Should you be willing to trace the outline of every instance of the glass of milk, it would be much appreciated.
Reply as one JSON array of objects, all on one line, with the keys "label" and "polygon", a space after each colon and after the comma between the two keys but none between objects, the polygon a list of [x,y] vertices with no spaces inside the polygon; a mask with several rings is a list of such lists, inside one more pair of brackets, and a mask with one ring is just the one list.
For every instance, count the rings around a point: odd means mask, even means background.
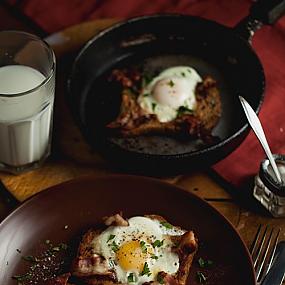
[{"label": "glass of milk", "polygon": [[18,31],[2,31],[0,34],[0,170],[17,174],[29,170],[39,167],[49,155],[51,150],[51,139],[54,95],[55,83],[55,67],[56,63],[55,56],[51,48],[43,41],[34,35]]}]

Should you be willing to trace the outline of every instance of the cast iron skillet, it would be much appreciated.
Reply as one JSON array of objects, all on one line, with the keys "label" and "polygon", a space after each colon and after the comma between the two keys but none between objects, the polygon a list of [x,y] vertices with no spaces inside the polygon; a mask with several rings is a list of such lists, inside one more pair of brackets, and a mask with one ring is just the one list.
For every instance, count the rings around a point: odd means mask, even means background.
[{"label": "cast iron skillet", "polygon": [[[265,79],[262,66],[250,43],[253,32],[263,24],[270,24],[279,18],[285,9],[284,1],[261,1],[254,3],[249,15],[234,28],[229,28],[215,22],[196,17],[175,14],[145,16],[131,19],[115,25],[96,36],[86,44],[75,60],[68,83],[69,97],[71,108],[84,136],[93,147],[99,150],[109,159],[131,170],[157,174],[174,173],[212,164],[222,159],[240,145],[248,133],[246,122],[237,95],[242,95],[258,113],[263,100],[265,84]],[[221,94],[223,112],[219,123],[213,133],[220,138],[220,142],[206,146],[198,140],[192,141],[183,141],[176,139],[159,136],[142,136],[134,138],[114,139],[108,137],[105,132],[105,126],[117,116],[120,106],[120,92],[107,82],[106,78],[113,68],[131,66],[135,64],[142,64],[145,70],[150,73],[175,65],[189,65],[193,67],[203,76],[210,74],[218,81]]]}]

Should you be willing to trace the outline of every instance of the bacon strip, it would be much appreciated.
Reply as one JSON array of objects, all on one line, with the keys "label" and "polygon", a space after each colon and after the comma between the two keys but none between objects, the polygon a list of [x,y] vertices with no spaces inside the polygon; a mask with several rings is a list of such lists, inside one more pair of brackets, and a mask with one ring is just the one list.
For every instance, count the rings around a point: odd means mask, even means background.
[{"label": "bacon strip", "polygon": [[104,217],[103,220],[106,226],[111,226],[109,225],[118,226],[127,226],[129,225],[128,221],[123,218],[121,214],[115,214],[115,215],[107,217]]},{"label": "bacon strip", "polygon": [[177,249],[176,249],[179,256],[179,263],[180,261],[179,269],[176,276],[176,280],[177,280],[179,284],[185,284],[188,276],[191,264],[192,264],[194,255],[198,248],[198,244],[194,234],[192,231],[189,231],[184,234],[181,238],[180,242]]},{"label": "bacon strip", "polygon": [[192,231],[188,231],[182,236],[178,247],[178,251],[179,251],[185,255],[191,254],[197,250],[197,242],[193,232]]},{"label": "bacon strip", "polygon": [[83,277],[90,277],[96,275],[106,276],[112,278],[114,274],[113,272],[109,271],[108,263],[107,262],[104,258],[97,254],[93,254],[93,256],[89,257],[83,257],[85,258],[80,257],[75,260],[73,269],[74,271],[72,272],[74,276]]},{"label": "bacon strip", "polygon": [[163,272],[159,272],[159,276],[161,277],[164,282],[164,285],[179,285],[178,280],[174,278],[175,277],[167,273]]}]

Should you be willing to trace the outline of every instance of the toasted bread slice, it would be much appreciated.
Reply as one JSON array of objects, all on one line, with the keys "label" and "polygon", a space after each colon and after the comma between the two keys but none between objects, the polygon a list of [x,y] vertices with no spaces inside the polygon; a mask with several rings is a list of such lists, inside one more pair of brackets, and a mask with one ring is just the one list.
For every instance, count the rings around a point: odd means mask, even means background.
[{"label": "toasted bread slice", "polygon": [[[71,273],[78,278],[85,284],[92,285],[113,285],[122,284],[117,279],[115,271],[109,268],[107,261],[101,256],[94,251],[94,247],[92,243],[94,240],[105,228],[99,229],[90,229],[83,237],[79,247],[77,256],[74,261]],[[179,268],[177,272],[172,275],[162,271],[158,273],[160,280],[156,280],[144,283],[145,284],[150,283],[154,283],[158,285],[161,283],[175,285],[173,284],[181,285],[185,285],[193,259],[198,247],[197,240],[193,232],[191,231],[185,231],[184,235],[172,236],[172,240],[175,245],[171,250],[177,254],[179,258]],[[163,217],[156,215],[147,215],[145,217],[167,223],[167,222]],[[122,226],[121,219],[110,219],[115,222],[111,225],[118,225],[117,222],[120,222],[119,226]],[[117,214],[111,217],[118,217],[118,214]],[[176,230],[181,228],[175,226]]]},{"label": "toasted bread slice", "polygon": [[122,71],[118,77],[118,72],[116,69],[116,80],[120,81],[124,88],[122,92],[122,98],[120,112],[117,118],[112,122],[107,125],[107,127],[112,135],[118,135],[128,137],[149,134],[157,134],[172,135],[184,137],[209,137],[213,128],[217,125],[222,111],[221,101],[219,91],[215,80],[209,76],[205,77],[201,83],[198,83],[195,92],[197,104],[195,109],[191,112],[188,110],[180,112],[174,120],[164,123],[160,122],[155,114],[147,114],[140,106],[137,101],[137,94],[129,87],[138,84],[138,75],[134,78]]}]

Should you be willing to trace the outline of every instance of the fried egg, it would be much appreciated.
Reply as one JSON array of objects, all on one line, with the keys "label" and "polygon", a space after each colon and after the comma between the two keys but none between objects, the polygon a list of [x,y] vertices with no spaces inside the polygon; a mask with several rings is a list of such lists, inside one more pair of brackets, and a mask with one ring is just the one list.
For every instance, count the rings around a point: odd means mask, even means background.
[{"label": "fried egg", "polygon": [[179,256],[171,249],[174,245],[170,236],[181,236],[186,232],[169,224],[145,217],[138,216],[128,219],[129,226],[110,226],[93,240],[93,244],[94,252],[104,257],[108,262],[109,268],[115,272],[118,282],[137,285],[156,280],[158,272],[163,271],[170,274],[175,274],[179,268]]},{"label": "fried egg", "polygon": [[150,83],[143,87],[141,94],[138,97],[138,102],[141,108],[150,114],[155,114],[160,122],[167,122],[171,121],[177,117],[179,112],[179,108],[183,107],[185,109],[191,111],[195,110],[196,104],[195,89],[197,84],[203,80],[196,71],[196,70],[188,66],[176,66],[164,70],[157,76],[152,79]]}]

